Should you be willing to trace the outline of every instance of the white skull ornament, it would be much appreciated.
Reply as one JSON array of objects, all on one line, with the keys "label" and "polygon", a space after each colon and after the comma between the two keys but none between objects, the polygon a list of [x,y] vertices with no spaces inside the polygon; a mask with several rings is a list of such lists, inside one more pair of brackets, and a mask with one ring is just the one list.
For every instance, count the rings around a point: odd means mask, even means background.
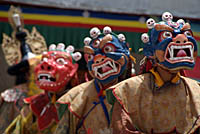
[{"label": "white skull ornament", "polygon": [[66,51],[70,53],[70,52],[73,53],[75,49],[72,45],[69,45],[66,49]]},{"label": "white skull ornament", "polygon": [[149,37],[147,33],[143,33],[141,36],[141,41],[142,39],[143,43],[148,43],[149,41]]},{"label": "white skull ornament", "polygon": [[76,52],[72,54],[72,56],[75,61],[79,61],[80,60],[82,56],[80,52]]},{"label": "white skull ornament", "polygon": [[65,44],[61,43],[60,42],[57,46],[57,50],[63,51],[65,48]]},{"label": "white skull ornament", "polygon": [[176,22],[183,25],[185,24],[185,21],[182,19],[180,19]]},{"label": "white skull ornament", "polygon": [[165,21],[172,21],[173,17],[173,15],[169,12],[164,12],[162,15],[162,20]]},{"label": "white skull ornament", "polygon": [[90,32],[90,36],[94,39],[98,37],[98,34],[99,36],[101,32],[100,31],[97,27],[95,27],[91,29]]},{"label": "white skull ornament", "polygon": [[150,29],[154,28],[155,24],[155,20],[151,18],[149,18],[146,22],[147,27]]},{"label": "white skull ornament", "polygon": [[90,37],[86,37],[84,40],[84,44],[87,45],[89,45],[92,39]]},{"label": "white skull ornament", "polygon": [[126,40],[125,36],[123,35],[125,34],[119,34],[118,37],[118,39],[122,42]]},{"label": "white skull ornament", "polygon": [[107,27],[104,27],[103,31],[104,35],[110,34],[112,31],[112,30],[109,26],[105,26]]}]

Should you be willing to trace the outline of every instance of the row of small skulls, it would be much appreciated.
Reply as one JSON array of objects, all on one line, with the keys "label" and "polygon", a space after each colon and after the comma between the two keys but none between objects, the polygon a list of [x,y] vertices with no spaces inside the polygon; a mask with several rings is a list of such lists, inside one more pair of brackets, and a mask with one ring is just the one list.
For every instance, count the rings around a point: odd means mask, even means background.
[{"label": "row of small skulls", "polygon": [[74,48],[72,45],[68,45],[65,50],[65,44],[61,43],[58,43],[57,47],[55,44],[51,44],[49,47],[49,51],[63,51],[71,54],[72,58],[76,61],[79,61],[80,60],[82,56],[80,52],[74,52],[75,49]]},{"label": "row of small skulls", "polygon": [[[89,31],[91,37],[93,38],[91,39],[90,37],[86,37],[84,40],[84,44],[87,45],[89,45],[92,39],[94,39],[98,37],[101,33],[99,29],[96,27],[95,27],[91,29],[90,32]],[[112,33],[112,29],[108,26],[107,26],[103,28],[103,34],[106,35]],[[123,34],[119,34],[118,37],[118,39],[122,42],[124,42],[126,39],[124,35]]]},{"label": "row of small skulls", "polygon": [[[162,21],[166,22],[174,20],[173,19],[173,15],[169,12],[164,12],[162,15]],[[146,22],[146,24],[148,28],[149,29],[153,29],[155,27],[156,23],[154,19],[153,18],[149,18]],[[148,43],[149,41],[149,37],[147,33],[143,33],[141,36],[141,41],[142,39],[143,43]],[[180,19],[176,22],[180,24],[185,24],[185,21],[182,19]]]}]

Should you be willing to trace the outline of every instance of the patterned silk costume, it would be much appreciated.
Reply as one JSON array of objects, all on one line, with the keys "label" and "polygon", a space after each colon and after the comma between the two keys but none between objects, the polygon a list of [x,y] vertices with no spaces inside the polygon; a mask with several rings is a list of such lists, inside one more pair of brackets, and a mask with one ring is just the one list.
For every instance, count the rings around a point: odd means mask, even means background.
[{"label": "patterned silk costume", "polygon": [[109,112],[111,108],[111,105],[109,105],[105,98],[105,89],[110,86],[127,77],[129,73],[125,71],[129,64],[129,50],[127,44],[126,44],[124,35],[122,34],[117,35],[113,33],[110,27],[104,27],[102,34],[99,29],[95,27],[90,30],[90,34],[92,38],[86,37],[84,41],[85,45],[84,49],[85,57],[88,67],[89,72],[94,79],[90,81],[81,84],[73,88],[66,94],[61,97],[58,101],[60,104],[60,109],[59,111],[61,119],[57,128],[55,134],[61,134],[65,133],[70,134],[107,134],[112,132],[109,128],[110,122]]},{"label": "patterned silk costume", "polygon": [[22,108],[21,113],[10,125],[5,132],[7,134],[39,134],[41,133],[46,134],[50,134],[54,132],[57,124],[59,121],[56,107],[55,103],[57,98],[58,98],[64,93],[66,93],[68,88],[71,88],[72,84],[70,83],[72,79],[78,79],[76,75],[78,67],[77,61],[81,59],[81,53],[77,52],[74,52],[74,47],[70,45],[65,50],[65,45],[60,42],[57,46],[53,44],[49,46],[49,51],[43,53],[40,63],[34,68],[35,74],[35,81],[38,87],[44,90],[46,92],[33,96],[24,99],[24,101],[27,105]]},{"label": "patterned silk costume", "polygon": [[134,134],[138,133],[155,134],[199,134],[200,120],[199,121],[200,111],[200,87],[197,81],[181,76],[180,75],[180,69],[192,69],[195,64],[195,59],[197,55],[197,45],[195,39],[193,38],[191,29],[189,23],[186,23],[181,19],[176,22],[173,22],[171,13],[165,12],[162,17],[162,22],[157,23],[152,19],[147,20],[147,25],[150,30],[150,36],[146,35],[142,37],[143,42],[150,47],[145,51],[151,51],[150,55],[144,55],[147,56],[152,56],[151,58],[153,65],[149,72],[128,79],[120,83],[119,83],[107,90],[107,96],[109,103],[113,105],[111,113],[112,115],[111,127],[113,130],[113,134]]},{"label": "patterned silk costume", "polygon": [[[23,100],[26,97],[41,93],[42,91],[36,86],[34,81],[35,77],[33,71],[34,73],[34,68],[40,61],[41,57],[40,55],[42,52],[47,50],[45,41],[42,35],[41,36],[34,26],[30,34],[26,29],[23,28],[23,23],[20,9],[15,7],[11,6],[9,12],[8,11],[9,17],[9,21],[13,29],[12,35],[10,38],[7,34],[3,34],[3,40],[1,45],[6,60],[9,66],[8,71],[9,75],[14,75],[16,78],[16,86],[8,88],[0,94],[0,118],[1,122],[0,129],[0,133],[4,133],[3,132],[17,115],[19,114],[21,109],[24,105]],[[36,49],[40,49],[39,51],[35,51]]]}]

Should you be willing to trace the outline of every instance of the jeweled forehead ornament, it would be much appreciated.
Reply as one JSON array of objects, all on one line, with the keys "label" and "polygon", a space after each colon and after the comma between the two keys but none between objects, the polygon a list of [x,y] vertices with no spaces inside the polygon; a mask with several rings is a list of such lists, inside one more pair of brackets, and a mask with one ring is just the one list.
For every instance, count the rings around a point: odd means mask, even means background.
[{"label": "jeweled forehead ornament", "polygon": [[71,45],[69,45],[65,50],[65,46],[63,43],[59,43],[57,46],[54,44],[50,45],[49,50],[50,51],[46,52],[43,53],[41,62],[35,69],[35,73],[37,77],[36,84],[42,89],[47,90],[45,91],[57,92],[61,91],[74,76],[77,71],[78,67],[78,65],[76,62],[81,59],[81,53],[79,52],[74,52],[74,47]]},{"label": "jeweled forehead ornament", "polygon": [[143,34],[141,38],[144,44],[145,53],[146,55],[144,56],[154,56],[157,65],[160,65],[165,68],[172,70],[186,69],[190,69],[194,67],[195,63],[195,59],[197,56],[197,44],[193,36],[191,28],[189,23],[187,23],[182,19],[180,19],[176,22],[173,21],[173,17],[171,13],[167,12],[164,12],[162,16],[162,21],[161,21],[157,23],[152,18],[148,19],[146,24],[150,31],[149,32],[150,36],[146,33]]},{"label": "jeweled forehead ornament", "polygon": [[90,30],[90,37],[86,37],[84,40],[84,44],[85,44],[84,48],[85,58],[87,62],[88,69],[90,73],[94,78],[103,83],[108,83],[113,80],[119,77],[124,71],[127,65],[130,54],[129,49],[126,43],[126,39],[124,35],[123,34],[119,34],[119,35],[115,34],[110,27],[107,26],[103,28],[103,32],[101,33],[99,29],[95,27]]}]

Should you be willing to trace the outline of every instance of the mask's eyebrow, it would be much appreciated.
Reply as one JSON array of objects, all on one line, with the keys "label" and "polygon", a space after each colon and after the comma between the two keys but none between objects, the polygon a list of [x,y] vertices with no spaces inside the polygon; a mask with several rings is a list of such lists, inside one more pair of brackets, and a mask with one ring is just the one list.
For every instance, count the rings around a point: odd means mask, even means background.
[{"label": "mask's eyebrow", "polygon": [[162,31],[166,30],[172,32],[174,31],[174,29],[167,25],[163,24],[156,24],[154,28],[158,31],[164,30]]},{"label": "mask's eyebrow", "polygon": [[183,31],[191,29],[191,27],[189,23],[186,23],[181,29],[181,31]]},{"label": "mask's eyebrow", "polygon": [[105,36],[104,36],[100,43],[99,48],[102,49],[105,44],[110,41],[112,41],[112,35],[108,34]]},{"label": "mask's eyebrow", "polygon": [[56,54],[55,57],[56,58],[62,57],[65,58],[70,59],[70,55],[68,54]]},{"label": "mask's eyebrow", "polygon": [[94,50],[92,50],[94,49],[89,46],[84,46],[84,53],[91,54],[95,54]]}]

